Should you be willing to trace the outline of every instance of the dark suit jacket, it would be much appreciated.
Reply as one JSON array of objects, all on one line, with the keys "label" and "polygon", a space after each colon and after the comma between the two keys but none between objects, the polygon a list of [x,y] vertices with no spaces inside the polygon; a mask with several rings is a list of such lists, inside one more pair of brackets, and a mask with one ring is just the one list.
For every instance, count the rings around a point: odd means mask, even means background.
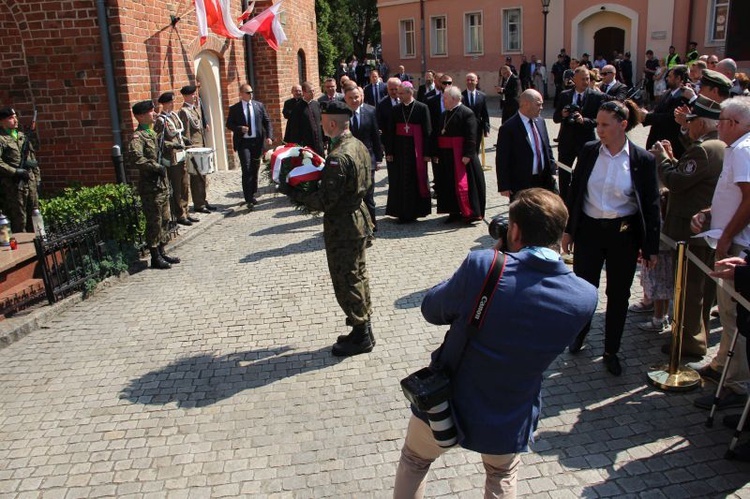
[{"label": "dark suit jacket", "polygon": [[605,99],[604,94],[590,89],[584,90],[584,102],[581,111],[584,120],[583,124],[571,123],[563,119],[562,112],[564,107],[571,104],[575,95],[575,88],[561,92],[553,117],[554,123],[561,123],[558,146],[559,156],[565,156],[576,155],[586,143],[596,139],[595,131],[596,125],[596,118],[600,105]]},{"label": "dark suit jacket", "polygon": [[[498,192],[509,190],[514,193],[532,187],[533,155],[534,143],[529,139],[521,114],[517,113],[500,127],[498,134],[496,153],[496,170],[498,182]],[[535,118],[534,122],[540,135],[541,142],[540,146],[543,158],[542,176],[549,179],[549,190],[556,190],[553,176],[557,171],[551,146],[545,122],[543,118]]]},{"label": "dark suit jacket", "polygon": [[[317,100],[319,104],[324,105],[328,103],[331,100],[326,93],[322,94]],[[343,103],[344,99],[344,95],[339,92],[335,92],[333,100],[342,101]]]},{"label": "dark suit jacket", "polygon": [[[479,134],[485,134],[490,132],[490,123],[486,99],[486,94],[480,90],[476,90],[476,95],[473,107],[469,105],[468,96],[468,90],[462,90],[462,103],[471,109],[475,114],[479,123]],[[481,135],[477,138],[481,141]]]},{"label": "dark suit jacket", "polygon": [[392,105],[391,98],[386,94],[378,103],[376,109],[376,114],[378,126],[381,132],[385,131],[389,123],[392,112],[394,106]]},{"label": "dark suit jacket", "polygon": [[398,73],[400,74],[396,74],[393,76],[399,78],[402,82],[405,81],[411,81],[411,76],[407,73]]},{"label": "dark suit jacket", "polygon": [[285,119],[289,119],[291,115],[291,112],[293,108],[297,103],[297,102],[302,99],[291,98],[284,101],[282,112],[282,116],[283,115]]},{"label": "dark suit jacket", "polygon": [[428,106],[432,128],[432,134],[430,148],[431,151],[438,151],[437,140],[443,127],[443,121],[442,116],[443,112],[442,103],[442,93],[437,93],[430,98],[424,103]]},{"label": "dark suit jacket", "polygon": [[373,84],[369,84],[363,89],[364,95],[364,102],[372,106],[376,106],[379,102],[386,94],[386,86],[383,82],[379,82],[374,85],[377,90],[377,98],[373,97]]},{"label": "dark suit jacket", "polygon": [[320,104],[315,100],[311,100],[309,103],[302,99],[293,107],[285,132],[284,141],[288,143],[293,143],[310,147],[316,152],[321,155],[325,154],[321,121]]},{"label": "dark suit jacket", "polygon": [[427,91],[425,83],[419,86],[417,93],[417,100],[424,103],[436,94],[437,90],[434,85],[432,90]]},{"label": "dark suit jacket", "polygon": [[[614,84],[608,91],[604,92],[606,96],[607,95],[612,97],[617,100],[622,101],[626,99],[628,91],[628,87],[624,84],[615,80]],[[604,89],[604,83],[600,84],[600,89]]]},{"label": "dark suit jacket", "polygon": [[[225,126],[233,132],[233,148],[236,152],[242,143],[242,138],[244,134],[240,129],[241,126],[249,126],[243,108],[244,101],[241,101],[230,106],[228,116]],[[258,133],[262,150],[263,141],[267,138],[273,139],[273,133],[270,118],[263,104],[255,100],[251,100],[254,114],[256,135]]]},{"label": "dark suit jacket", "polygon": [[[644,258],[658,254],[659,248],[660,224],[660,198],[658,190],[658,182],[654,155],[629,141],[630,172],[634,187],[636,200],[639,209],[637,215],[641,228],[640,247]],[[583,215],[583,206],[588,186],[588,182],[599,154],[600,141],[593,141],[584,145],[578,156],[578,161],[572,175],[571,185],[566,203],[569,213],[569,219],[565,232],[572,235],[574,239],[579,221]]]},{"label": "dark suit jacket", "polygon": [[519,79],[516,75],[512,74],[504,83],[503,87],[502,116],[502,121],[505,122],[510,118],[518,111],[519,107],[520,84]]},{"label": "dark suit jacket", "polygon": [[370,154],[372,162],[371,169],[374,169],[378,162],[382,161],[384,155],[377,121],[376,110],[373,106],[366,104],[362,104],[359,110],[359,126],[355,129],[353,126],[351,129],[352,135],[361,141],[367,148]]},{"label": "dark suit jacket", "polygon": [[657,141],[668,139],[672,145],[674,156],[678,159],[683,154],[685,149],[680,139],[680,126],[674,119],[674,110],[687,101],[683,99],[681,92],[674,98],[669,91],[659,100],[653,110],[647,114],[643,122],[643,126],[651,126],[647,141],[646,148],[650,149],[653,144]]}]

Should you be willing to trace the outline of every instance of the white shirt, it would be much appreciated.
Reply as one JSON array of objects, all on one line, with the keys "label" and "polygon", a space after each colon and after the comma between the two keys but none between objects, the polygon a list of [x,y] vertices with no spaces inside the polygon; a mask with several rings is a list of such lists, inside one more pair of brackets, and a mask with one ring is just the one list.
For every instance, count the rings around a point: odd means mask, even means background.
[{"label": "white shirt", "polygon": [[583,206],[584,213],[591,218],[600,219],[612,219],[637,214],[638,208],[630,172],[629,143],[626,139],[623,149],[613,156],[605,145],[600,146],[598,157],[588,181]]},{"label": "white shirt", "polygon": [[[527,137],[533,153],[533,163],[532,174],[536,175],[542,172],[543,166],[543,159],[538,156],[536,148],[534,135],[529,120],[531,119],[519,111],[518,113],[525,128]],[[539,147],[541,153],[544,146],[541,141],[541,136],[539,133]],[[539,132],[538,127],[537,128],[537,132]]]},{"label": "white shirt", "polygon": [[[738,139],[725,150],[723,166],[712,200],[710,229],[723,230],[731,220],[738,208],[742,200],[742,193],[737,183],[750,183],[750,131]],[[746,227],[732,238],[734,243],[743,246],[750,246],[750,227]]]}]

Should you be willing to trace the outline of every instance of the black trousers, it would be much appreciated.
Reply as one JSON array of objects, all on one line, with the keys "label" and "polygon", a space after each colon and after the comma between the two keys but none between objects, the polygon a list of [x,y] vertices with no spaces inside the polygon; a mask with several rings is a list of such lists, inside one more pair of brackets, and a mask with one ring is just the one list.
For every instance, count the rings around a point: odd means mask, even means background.
[{"label": "black trousers", "polygon": [[[561,198],[566,202],[570,185],[571,184],[572,174],[561,168],[558,168],[559,190]],[[558,151],[558,161],[570,167],[572,167],[577,157],[577,152],[564,151]]]},{"label": "black trousers", "polygon": [[[639,246],[640,223],[637,216],[614,219],[594,219],[582,214],[574,239],[574,273],[598,288],[602,268],[606,263],[606,291],[607,301],[605,319],[605,340],[604,353],[615,354],[619,351],[630,298],[630,291],[636,268]],[[583,330],[586,335],[590,331],[590,321]]]},{"label": "black trousers", "polygon": [[260,164],[260,160],[263,149],[263,144],[262,139],[242,139],[237,151],[240,161],[242,173],[242,186],[244,199],[249,206],[258,189],[258,179]]}]

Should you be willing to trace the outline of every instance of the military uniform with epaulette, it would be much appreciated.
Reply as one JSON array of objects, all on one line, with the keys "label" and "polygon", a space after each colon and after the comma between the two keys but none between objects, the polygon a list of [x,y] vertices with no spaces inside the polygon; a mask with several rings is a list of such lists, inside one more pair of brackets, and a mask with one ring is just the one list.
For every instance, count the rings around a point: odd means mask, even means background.
[{"label": "military uniform with epaulette", "polygon": [[[296,192],[291,196],[313,210],[325,212],[323,217],[325,249],[336,298],[347,317],[346,323],[353,328],[350,334],[340,336],[333,348],[334,355],[351,355],[371,351],[375,343],[370,323],[371,307],[369,284],[365,257],[367,240],[372,234],[372,222],[363,200],[371,184],[371,178],[369,170],[371,159],[366,147],[347,130],[331,140],[331,150],[326,160],[318,191],[306,193]],[[345,114],[339,107],[351,112],[346,106],[335,101],[326,110],[331,114]]]},{"label": "military uniform with epaulette", "polygon": [[[186,101],[181,108],[178,115],[184,127],[184,136],[188,144],[192,147],[206,147],[205,142],[205,130],[204,119],[200,105],[196,101],[194,104],[190,104]],[[197,172],[191,173],[188,164],[190,191],[193,202],[194,211],[204,213],[210,213],[207,200],[208,176]],[[197,87],[193,85],[188,85],[183,87],[180,91],[183,97],[194,95],[197,91]],[[187,161],[191,161],[188,157]]]},{"label": "military uniform with epaulette", "polygon": [[[29,142],[29,149],[25,163],[22,159],[22,152],[25,142],[31,138],[18,129],[0,129],[0,186],[3,202],[2,211],[9,216],[12,232],[33,232],[33,225],[30,217],[33,209],[38,208],[38,184],[42,181],[35,153],[33,141]],[[0,120],[9,118],[17,113],[11,108],[2,108],[0,112]]]},{"label": "military uniform with epaulette", "polygon": [[[693,142],[677,161],[662,157],[658,167],[659,176],[663,185],[669,189],[669,197],[662,232],[675,241],[687,241],[688,249],[711,269],[714,263],[714,250],[710,248],[703,238],[694,238],[690,226],[693,215],[710,206],[715,188],[722,170],[723,160],[726,144],[718,139],[718,133],[713,131]],[[690,262],[684,294],[685,300],[683,326],[683,340],[682,349],[683,355],[703,356],[706,352],[711,308],[715,297],[716,289],[714,282]]]},{"label": "military uniform with epaulette", "polygon": [[[169,268],[171,263],[179,263],[179,258],[167,256],[163,248],[168,239],[169,224],[171,217],[169,201],[170,195],[170,186],[167,179],[167,168],[159,162],[159,149],[158,136],[150,125],[139,124],[131,139],[128,148],[128,156],[131,166],[139,170],[139,178],[138,189],[141,199],[146,225],[146,243],[151,253],[152,259],[152,268]],[[149,106],[153,110],[153,103],[149,101],[142,101],[133,106],[133,113],[137,115],[148,112]]]}]

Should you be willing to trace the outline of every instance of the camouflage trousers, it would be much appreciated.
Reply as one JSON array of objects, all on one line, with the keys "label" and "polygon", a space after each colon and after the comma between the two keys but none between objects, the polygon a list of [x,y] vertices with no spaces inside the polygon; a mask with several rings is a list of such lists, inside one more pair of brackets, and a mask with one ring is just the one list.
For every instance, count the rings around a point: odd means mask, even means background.
[{"label": "camouflage trousers", "polygon": [[15,233],[28,232],[33,232],[33,226],[31,218],[33,210],[38,207],[38,202],[37,187],[35,182],[24,181],[20,182],[14,179],[4,177],[0,179],[0,188],[2,192],[3,205],[0,209],[8,216],[11,226],[11,231]]},{"label": "camouflage trousers", "polygon": [[158,193],[141,194],[142,205],[146,223],[146,243],[148,247],[152,248],[167,242],[167,238],[169,229],[169,224],[171,217],[168,191]]},{"label": "camouflage trousers", "polygon": [[325,246],[328,265],[337,301],[347,317],[346,323],[351,326],[360,325],[370,320],[371,308],[369,280],[366,265],[366,237],[355,239],[338,240],[325,236]]}]

